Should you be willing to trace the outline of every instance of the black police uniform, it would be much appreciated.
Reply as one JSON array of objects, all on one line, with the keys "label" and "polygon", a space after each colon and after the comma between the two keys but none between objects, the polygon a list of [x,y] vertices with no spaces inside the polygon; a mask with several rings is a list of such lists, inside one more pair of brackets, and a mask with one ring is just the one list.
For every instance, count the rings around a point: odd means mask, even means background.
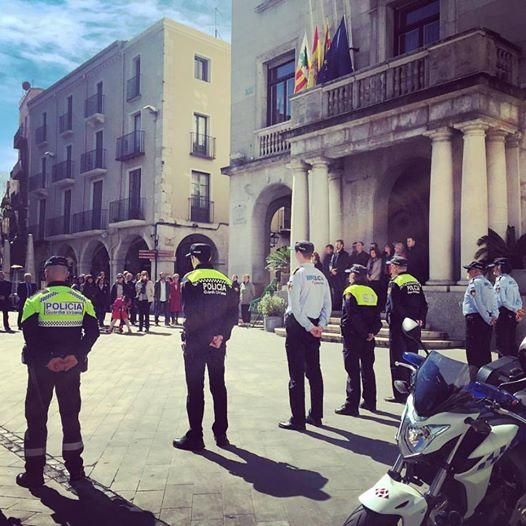
[{"label": "black police uniform", "polygon": [[[26,344],[23,355],[24,361],[28,368],[28,382],[25,405],[25,413],[27,425],[24,441],[26,473],[18,476],[17,482],[24,487],[43,484],[43,471],[46,460],[47,422],[48,409],[55,390],[63,427],[63,459],[73,481],[84,476],[82,456],[83,446],[80,428],[79,415],[81,405],[80,386],[80,374],[86,368],[87,356],[99,335],[98,323],[90,300],[64,282],[52,282],[44,289],[27,300],[24,309],[22,321],[22,328]],[[79,364],[67,371],[53,372],[46,367],[53,358],[64,358],[70,355],[75,356]],[[45,267],[58,265],[67,266],[67,259],[60,257],[52,257],[46,262]]]},{"label": "black police uniform", "polygon": [[[421,285],[416,278],[406,272],[402,272],[389,282],[388,295],[386,307],[386,316],[389,324],[390,362],[391,374],[394,400],[404,401],[405,396],[399,393],[394,386],[395,380],[409,381],[410,372],[405,368],[397,367],[394,363],[402,361],[404,352],[418,353],[418,345],[416,341],[408,337],[402,330],[402,323],[405,318],[410,318],[414,320],[420,320],[425,324],[428,309],[428,305]],[[399,255],[391,260],[391,265],[407,266],[407,260]]]},{"label": "black police uniform", "polygon": [[[212,428],[217,442],[225,439],[228,426],[227,411],[227,392],[224,380],[226,344],[238,319],[238,298],[229,278],[213,268],[211,263],[201,263],[183,278],[181,288],[182,303],[185,316],[183,339],[184,358],[187,387],[187,410],[190,429],[183,439],[174,441],[174,446],[183,449],[200,449],[204,448],[202,423],[204,411],[204,382],[205,368],[208,368],[209,382],[214,404],[215,421]],[[211,248],[204,244],[193,244],[189,255],[194,255],[202,261],[210,260]],[[220,349],[209,346],[216,335],[224,336]]]},{"label": "black police uniform", "polygon": [[[351,284],[344,292],[341,325],[344,344],[343,356],[345,368],[348,375],[346,391],[346,402],[343,407],[335,411],[339,414],[346,414],[357,415],[359,411],[359,405],[361,393],[360,384],[360,373],[362,378],[364,403],[362,407],[371,410],[376,410],[376,381],[374,371],[375,353],[374,355],[375,339],[367,340],[369,334],[375,335],[380,331],[382,324],[378,304],[378,297],[372,288],[360,283]],[[367,269],[360,265],[355,265],[350,269],[349,273],[366,274]]]}]

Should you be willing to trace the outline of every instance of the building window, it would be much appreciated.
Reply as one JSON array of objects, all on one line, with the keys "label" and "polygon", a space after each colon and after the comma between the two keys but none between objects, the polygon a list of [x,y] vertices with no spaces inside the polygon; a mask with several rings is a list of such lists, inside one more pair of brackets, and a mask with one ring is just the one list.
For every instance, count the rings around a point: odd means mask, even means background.
[{"label": "building window", "polygon": [[211,222],[210,182],[210,174],[196,171],[192,171],[192,194],[190,198],[190,220],[198,222]]},{"label": "building window", "polygon": [[206,82],[210,82],[209,77],[209,69],[210,61],[202,57],[196,56],[194,58],[194,74],[195,78]]},{"label": "building window", "polygon": [[440,0],[430,0],[423,2],[414,3],[399,9],[395,13],[396,20],[395,31],[395,46],[396,54],[403,54],[430,45],[439,40],[440,36],[439,28],[440,22]]},{"label": "building window", "polygon": [[294,58],[275,66],[268,68],[267,105],[267,126],[269,126],[287,121],[291,118],[290,103],[290,98],[293,94],[294,90],[294,81],[295,69]]},{"label": "building window", "polygon": [[138,217],[140,213],[141,207],[141,168],[129,171],[129,202],[130,218],[134,219]]},{"label": "building window", "polygon": [[64,193],[64,197],[63,206],[64,204],[63,213],[63,231],[62,233],[66,234],[70,234],[71,214],[71,190],[66,190]]}]

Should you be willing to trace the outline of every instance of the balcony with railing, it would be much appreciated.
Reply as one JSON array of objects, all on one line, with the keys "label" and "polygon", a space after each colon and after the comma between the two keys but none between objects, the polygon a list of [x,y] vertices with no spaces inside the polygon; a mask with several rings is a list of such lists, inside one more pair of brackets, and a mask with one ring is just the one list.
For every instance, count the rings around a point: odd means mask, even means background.
[{"label": "balcony with railing", "polygon": [[116,153],[116,161],[125,161],[139,156],[144,155],[144,131],[141,130],[138,130],[117,138]]},{"label": "balcony with railing", "polygon": [[73,133],[73,126],[72,128],[73,118],[72,113],[68,112],[59,117],[59,133],[64,137],[68,136]]},{"label": "balcony with railing", "polygon": [[419,94],[420,98],[424,97],[427,90],[432,97],[434,88],[439,88],[440,93],[455,92],[463,86],[468,86],[479,82],[482,77],[494,79],[512,86],[519,87],[519,49],[493,32],[476,28],[438,42],[427,48],[390,59],[380,64],[356,72],[341,79],[314,88],[294,96],[291,100],[293,127],[298,128],[345,114],[363,115],[363,110],[367,110],[367,115],[377,107],[380,111],[411,102],[408,96]]},{"label": "balcony with railing", "polygon": [[107,172],[106,165],[106,149],[96,149],[85,153],[81,155],[80,169],[80,173],[86,176],[90,177],[94,177],[102,175]]},{"label": "balcony with railing", "polygon": [[11,178],[17,180],[22,178],[24,174],[23,164],[21,160],[19,159],[13,168],[11,172]]},{"label": "balcony with railing", "polygon": [[141,82],[141,75],[137,75],[131,78],[127,82],[127,86],[126,97],[127,101],[133,100],[139,97],[141,94],[140,86]]},{"label": "balcony with railing", "polygon": [[72,233],[78,233],[90,231],[105,230],[108,226],[108,210],[96,209],[92,210],[89,210],[74,214],[72,218],[72,225],[71,229]]},{"label": "balcony with railing", "polygon": [[191,142],[190,147],[191,148],[190,153],[191,155],[203,158],[210,159],[215,159],[215,148],[216,138],[207,135],[199,134],[191,132],[190,137]]},{"label": "balcony with railing", "polygon": [[119,223],[127,221],[144,221],[145,218],[144,213],[144,208],[145,198],[129,198],[110,202],[109,213],[109,223]]},{"label": "balcony with railing", "polygon": [[38,145],[44,146],[47,142],[47,126],[43,125],[35,129],[35,140]]},{"label": "balcony with railing", "polygon": [[288,153],[290,150],[290,144],[286,137],[286,133],[291,129],[290,121],[286,121],[286,122],[278,124],[255,131],[256,156],[260,158],[269,157]]},{"label": "balcony with railing", "polygon": [[74,162],[71,160],[66,160],[56,164],[52,168],[52,182],[64,186],[69,185],[74,183]]},{"label": "balcony with railing", "polygon": [[84,116],[89,125],[93,125],[100,124],[104,123],[104,97],[101,93],[96,93],[85,100]]},{"label": "balcony with railing", "polygon": [[20,149],[26,144],[26,140],[25,133],[23,125],[20,125],[20,126],[14,136],[13,145],[14,149]]},{"label": "balcony with railing", "polygon": [[29,178],[28,184],[30,192],[35,192],[42,196],[47,196],[47,178],[46,173],[39,173],[30,177]]},{"label": "balcony with railing", "polygon": [[189,221],[195,222],[208,223],[213,223],[213,207],[214,203],[208,197],[204,196],[190,196],[188,203],[188,215]]},{"label": "balcony with railing", "polygon": [[58,236],[71,234],[71,216],[59,216],[52,218],[48,219],[46,223],[46,237]]}]

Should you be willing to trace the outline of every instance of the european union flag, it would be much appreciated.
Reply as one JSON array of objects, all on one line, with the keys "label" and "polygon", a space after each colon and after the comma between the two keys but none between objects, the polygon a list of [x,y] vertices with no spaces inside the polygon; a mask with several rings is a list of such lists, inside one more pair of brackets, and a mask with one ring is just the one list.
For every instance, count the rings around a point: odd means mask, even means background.
[{"label": "european union flag", "polygon": [[332,41],[331,46],[326,54],[323,66],[317,77],[317,83],[319,84],[331,81],[353,72],[353,67],[349,49],[349,41],[345,21],[343,17],[335,35]]}]

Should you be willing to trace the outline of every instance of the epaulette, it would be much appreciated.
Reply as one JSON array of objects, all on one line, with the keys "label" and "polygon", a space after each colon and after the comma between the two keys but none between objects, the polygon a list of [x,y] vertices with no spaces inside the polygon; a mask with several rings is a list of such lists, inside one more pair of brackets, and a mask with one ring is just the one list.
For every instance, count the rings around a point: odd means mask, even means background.
[{"label": "epaulette", "polygon": [[299,271],[301,267],[298,267],[294,270],[293,275],[294,275]]}]

